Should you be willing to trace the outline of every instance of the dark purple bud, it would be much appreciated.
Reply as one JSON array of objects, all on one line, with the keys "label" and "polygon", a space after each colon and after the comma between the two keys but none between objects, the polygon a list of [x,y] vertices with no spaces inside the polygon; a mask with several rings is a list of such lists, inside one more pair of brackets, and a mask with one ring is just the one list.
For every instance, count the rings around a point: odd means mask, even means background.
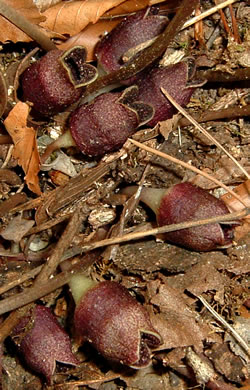
[{"label": "dark purple bud", "polygon": [[83,105],[79,108],[71,115],[69,124],[72,137],[80,150],[85,154],[92,156],[98,156],[110,152],[118,150],[132,134],[136,131],[137,127],[143,123],[153,115],[153,110],[151,106],[137,102],[133,102],[133,91],[137,92],[136,87],[130,87],[122,93],[106,93],[99,96],[91,103]]},{"label": "dark purple bud", "polygon": [[91,156],[101,156],[108,152],[112,152],[117,150],[124,144],[128,137],[135,133],[137,127],[145,123],[152,118],[154,111],[151,105],[136,101],[138,90],[136,86],[127,88],[123,93],[105,93],[95,98],[92,102],[84,104],[75,110],[70,117],[69,122],[69,131],[67,132],[48,147],[45,153],[42,157],[42,161],[45,161],[52,151],[60,147],[66,147],[76,145],[82,153]]},{"label": "dark purple bud", "polygon": [[115,27],[111,32],[102,38],[96,49],[96,54],[98,62],[107,73],[117,70],[126,62],[126,57],[128,53],[129,49],[133,49],[146,42],[151,40],[161,33],[162,33],[166,26],[167,22],[167,18],[165,17],[153,14],[149,8],[138,12],[134,15],[124,18],[122,22]]},{"label": "dark purple bud", "polygon": [[80,299],[76,299],[77,304],[74,317],[74,321],[77,334],[82,337],[83,341],[88,341],[107,359],[127,365],[134,368],[141,368],[150,365],[151,348],[157,348],[161,343],[161,337],[153,327],[148,313],[130,294],[127,289],[118,283],[109,281],[105,281],[98,284],[87,289]]},{"label": "dark purple bud", "polygon": [[204,84],[204,82],[198,81],[191,84],[187,83],[193,75],[195,67],[193,60],[189,58],[189,61],[185,61],[165,67],[154,67],[149,71],[142,74],[137,84],[139,88],[139,100],[143,101],[143,102],[152,104],[155,110],[155,116],[146,124],[152,127],[156,125],[158,121],[162,121],[170,118],[177,112],[174,106],[170,103],[161,90],[163,88],[182,106],[186,106],[188,103],[196,87]]},{"label": "dark purple bud", "polygon": [[[213,196],[207,191],[188,182],[184,182],[173,186],[169,189],[143,188],[140,199],[150,207],[156,214],[158,225],[161,226],[174,224],[208,218],[229,214],[229,210],[223,201]],[[208,251],[231,246],[233,238],[234,228],[237,224],[228,222],[227,224],[217,223],[211,224],[165,233],[164,236],[167,240],[175,244],[197,251]],[[131,194],[135,192],[135,187],[129,187],[122,192],[127,194]]]},{"label": "dark purple bud", "polygon": [[49,309],[38,304],[30,313],[28,316],[23,317],[15,328],[12,334],[13,339],[17,345],[19,350],[23,356],[28,366],[35,371],[44,375],[49,383],[54,372],[56,364],[56,361],[59,362],[71,365],[78,365],[79,361],[76,359],[71,350],[71,343],[69,337]]},{"label": "dark purple bud", "polygon": [[39,60],[28,67],[21,76],[21,85],[23,92],[23,100],[31,102],[35,110],[40,113],[47,115],[55,114],[64,110],[65,108],[79,99],[83,91],[84,86],[94,81],[97,76],[97,70],[91,65],[85,63],[86,57],[86,51],[84,47],[77,46],[65,52],[58,50],[52,50],[45,55]]}]

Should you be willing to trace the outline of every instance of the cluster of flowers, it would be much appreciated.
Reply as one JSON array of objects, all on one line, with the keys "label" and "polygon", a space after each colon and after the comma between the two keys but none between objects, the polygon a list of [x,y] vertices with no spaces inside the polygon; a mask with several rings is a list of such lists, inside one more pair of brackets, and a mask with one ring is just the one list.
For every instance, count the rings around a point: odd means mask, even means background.
[{"label": "cluster of flowers", "polygon": [[[111,92],[103,93],[88,103],[83,104],[72,113],[69,119],[69,129],[67,137],[67,146],[76,145],[85,154],[91,156],[100,156],[106,153],[118,150],[131,135],[142,125],[154,126],[158,122],[172,117],[175,112],[174,108],[161,92],[161,88],[165,89],[176,99],[178,103],[184,106],[188,103],[195,88],[195,82],[188,83],[194,72],[194,62],[189,60],[167,67],[155,65],[123,83],[130,87],[120,92]],[[32,103],[34,109],[44,115],[52,115],[65,110],[65,108],[79,99],[86,85],[93,82],[97,77],[98,73],[95,67],[85,62],[86,53],[84,48],[77,46],[66,52],[58,50],[52,50],[25,70],[21,77],[21,84],[23,92],[23,99]],[[145,42],[152,40],[163,31],[167,23],[167,18],[144,10],[125,19],[109,34],[102,39],[96,49],[96,57],[98,61],[98,68],[108,73],[118,69],[123,65],[123,56],[130,50]],[[65,142],[56,141],[55,148],[66,146]]]},{"label": "cluster of flowers", "polygon": [[[153,127],[159,121],[171,118],[175,112],[174,108],[161,92],[161,88],[166,89],[183,107],[188,103],[195,87],[195,83],[191,81],[194,71],[194,62],[190,59],[167,67],[155,65],[123,83],[124,91],[103,93],[91,101],[80,106],[69,116],[69,128],[71,141],[85,154],[91,156],[99,156],[119,149],[129,137],[143,124]],[[162,342],[161,337],[151,324],[149,314],[130,294],[126,288],[115,282],[107,281],[99,283],[91,282],[80,275],[73,277],[69,284],[76,303],[74,322],[76,334],[93,345],[107,359],[136,368],[146,367],[150,362],[151,349],[157,348]],[[75,47],[68,51],[52,50],[24,71],[21,77],[23,99],[32,103],[34,110],[44,115],[52,115],[62,111],[80,98],[86,85],[94,81],[98,73],[95,67],[86,63],[86,53],[83,47]],[[70,339],[48,308],[37,304],[27,317],[23,318],[13,332],[13,338],[31,368],[44,375],[50,383],[55,367],[56,361],[74,365],[80,364],[71,351]],[[158,225],[165,225],[225,214],[229,212],[224,203],[204,190],[189,183],[180,183],[169,189],[143,189],[141,199],[155,211]],[[99,66],[107,73],[120,69],[129,50],[155,38],[166,26],[168,19],[146,10],[125,19],[109,34],[103,38],[97,47],[96,54]],[[233,224],[223,225],[217,223],[181,230],[167,234],[167,240],[193,250],[206,251],[224,247],[231,245],[233,234]],[[129,189],[126,193],[131,194],[134,189]],[[62,145],[56,141],[56,148]]]}]

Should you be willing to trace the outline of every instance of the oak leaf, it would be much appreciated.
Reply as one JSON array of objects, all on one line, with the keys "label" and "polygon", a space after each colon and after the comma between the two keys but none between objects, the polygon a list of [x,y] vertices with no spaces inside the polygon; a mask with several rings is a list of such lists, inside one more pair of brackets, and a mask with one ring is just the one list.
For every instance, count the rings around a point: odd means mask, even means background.
[{"label": "oak leaf", "polygon": [[[41,22],[45,20],[45,17],[41,15],[37,8],[34,4],[32,0],[4,0],[5,3],[17,11],[28,20],[37,26]],[[2,42],[11,41],[15,43],[19,41],[28,42],[33,40],[21,30],[12,23],[5,18],[0,15],[0,41]]]},{"label": "oak leaf", "polygon": [[25,173],[25,180],[27,185],[30,190],[38,195],[41,195],[41,191],[39,185],[38,173],[40,168],[40,160],[36,140],[36,133],[33,127],[27,127],[27,119],[29,112],[29,107],[26,103],[18,102],[15,106],[10,112],[7,118],[5,119],[4,124],[9,134],[12,138],[14,143],[13,156],[18,159],[18,163],[23,169]]},{"label": "oak leaf", "polygon": [[40,25],[49,30],[62,34],[68,34],[71,36],[78,33],[83,29],[90,23],[96,23],[103,14],[108,10],[120,4],[126,0],[108,0],[104,1],[96,0],[85,0],[83,1],[79,1],[61,2],[50,8],[46,10],[43,14],[47,18],[45,22],[41,23]]}]

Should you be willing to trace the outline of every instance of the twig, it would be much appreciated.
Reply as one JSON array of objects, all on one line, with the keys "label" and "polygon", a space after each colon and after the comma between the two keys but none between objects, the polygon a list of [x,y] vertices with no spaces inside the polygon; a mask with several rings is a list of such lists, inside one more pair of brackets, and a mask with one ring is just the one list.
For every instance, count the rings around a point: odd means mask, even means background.
[{"label": "twig", "polygon": [[182,29],[184,29],[191,26],[192,25],[205,18],[217,12],[217,11],[226,7],[230,4],[232,4],[238,1],[239,0],[227,0],[209,9],[201,14],[196,16],[184,23]]},{"label": "twig", "polygon": [[[200,114],[196,114],[192,115],[193,119],[199,123],[204,122],[212,121],[220,119],[224,119],[235,118],[246,116],[250,116],[250,104],[247,105],[242,107],[236,106],[230,107],[225,109],[217,110],[205,111],[204,113]],[[182,127],[190,125],[190,121],[189,119],[184,117],[179,120],[178,125]]]},{"label": "twig", "polygon": [[208,224],[224,222],[231,222],[235,220],[243,218],[250,213],[250,209],[244,209],[244,210],[220,216],[197,220],[195,221],[190,221],[176,224],[168,225],[163,226],[152,229],[147,230],[134,233],[130,233],[120,237],[116,237],[107,239],[94,243],[88,245],[82,246],[81,250],[84,252],[92,250],[101,247],[113,244],[118,244],[129,241],[133,240],[137,240],[148,236],[161,234],[183,229],[200,226]]},{"label": "twig", "polygon": [[0,14],[3,16],[19,28],[37,42],[44,50],[48,51],[57,48],[55,44],[35,25],[28,21],[22,14],[18,12],[12,7],[2,0],[0,0]]},{"label": "twig", "polygon": [[244,205],[244,207],[247,207],[246,203],[242,200],[240,196],[238,195],[219,180],[203,171],[193,166],[178,159],[160,151],[147,146],[133,139],[129,139],[132,143],[141,148],[149,152],[159,156],[179,165],[196,173],[210,180],[219,186],[223,188]]},{"label": "twig", "polygon": [[77,209],[72,216],[67,226],[59,240],[55,248],[53,253],[47,262],[38,276],[35,281],[35,286],[42,282],[45,282],[55,272],[57,267],[61,261],[63,254],[70,245],[78,231],[81,224],[82,220],[79,209]]},{"label": "twig", "polygon": [[[50,280],[44,281],[36,285],[35,284],[31,287],[20,293],[12,296],[0,301],[0,314],[2,314],[19,308],[26,305],[38,299],[43,297],[68,283],[72,277],[73,273],[84,273],[90,266],[96,262],[96,255],[94,256],[85,256],[80,262],[76,264],[67,271],[62,272]],[[10,313],[11,315],[16,313],[18,316],[18,311]],[[1,339],[1,325],[0,327],[0,341]]]},{"label": "twig", "polygon": [[240,44],[241,42],[239,34],[236,20],[232,5],[229,5],[229,9],[231,17],[233,30],[233,33],[235,41]]},{"label": "twig", "polygon": [[212,136],[191,116],[182,108],[164,88],[161,88],[161,89],[163,93],[167,98],[178,110],[182,114],[202,133],[210,140],[220,149],[232,160],[235,164],[244,174],[250,180],[250,176],[247,172],[241,165],[224,147]]},{"label": "twig", "polygon": [[[221,8],[219,11],[221,19],[222,22],[225,30],[227,34],[231,36],[232,38],[233,36],[233,34],[229,26],[225,15],[223,11],[222,10]],[[217,5],[218,1],[218,0],[215,0]]]},{"label": "twig", "polygon": [[250,357],[250,348],[244,339],[237,333],[233,327],[224,320],[224,318],[219,315],[209,304],[202,296],[198,296],[198,297],[203,304],[216,319],[227,329],[228,329],[233,336],[238,342],[241,346],[247,353]]},{"label": "twig", "polygon": [[242,69],[241,68],[234,70],[233,73],[223,72],[224,71],[215,70],[197,71],[196,74],[196,78],[199,79],[201,78],[213,83],[213,82],[228,83],[240,81],[250,80],[250,67]]}]

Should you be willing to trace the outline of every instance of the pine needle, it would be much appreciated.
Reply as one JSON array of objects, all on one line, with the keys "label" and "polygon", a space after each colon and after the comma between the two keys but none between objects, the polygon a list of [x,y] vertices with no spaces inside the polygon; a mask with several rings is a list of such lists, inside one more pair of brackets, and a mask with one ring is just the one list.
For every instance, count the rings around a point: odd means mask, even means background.
[{"label": "pine needle", "polygon": [[232,4],[239,0],[227,0],[205,11],[199,15],[196,16],[192,18],[186,22],[185,23],[182,28],[182,30],[188,27],[211,15],[219,10],[224,8],[231,4]]},{"label": "pine needle", "polygon": [[223,326],[229,330],[232,335],[238,342],[241,346],[247,353],[250,357],[250,348],[246,342],[235,330],[231,325],[226,322],[224,318],[219,315],[209,304],[202,296],[198,296],[198,297],[203,304],[209,311]]},{"label": "pine needle", "polygon": [[161,88],[161,90],[165,96],[175,107],[179,112],[183,115],[202,133],[210,140],[220,149],[232,160],[235,164],[244,174],[250,180],[250,176],[247,172],[241,165],[224,147],[212,136],[190,115],[188,114],[186,110],[181,107],[171,95],[163,88]]}]

